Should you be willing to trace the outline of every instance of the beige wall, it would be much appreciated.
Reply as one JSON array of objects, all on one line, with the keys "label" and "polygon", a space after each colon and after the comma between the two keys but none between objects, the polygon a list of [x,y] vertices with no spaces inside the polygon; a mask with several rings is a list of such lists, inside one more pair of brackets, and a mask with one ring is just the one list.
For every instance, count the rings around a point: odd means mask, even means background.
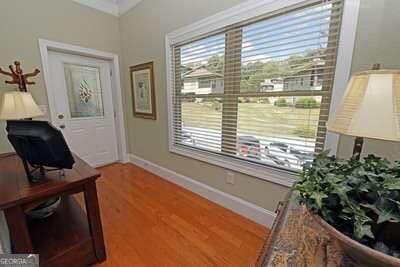
[{"label": "beige wall", "polygon": [[[382,68],[391,68],[400,69],[400,35],[399,31],[400,19],[399,13],[400,9],[400,0],[361,0],[361,5],[356,42],[352,65],[352,72],[368,69],[375,63],[381,63]],[[370,139],[364,141],[363,154],[373,153],[394,160],[400,160],[400,143],[380,141]],[[348,157],[352,155],[353,138],[346,136],[342,136],[339,143],[338,152],[339,157]]]},{"label": "beige wall", "polygon": [[[128,122],[128,134],[130,152],[138,156],[206,184],[254,203],[273,211],[276,204],[288,190],[284,187],[252,177],[236,173],[234,186],[225,183],[225,169],[168,152],[168,140],[166,78],[165,35],[170,32],[240,3],[240,0],[193,0],[189,1],[175,0],[144,0],[135,8],[122,17],[120,21],[120,26],[123,62],[122,67],[126,92],[126,115]],[[129,91],[129,85],[128,66],[142,63],[154,60],[155,66],[155,79],[157,103],[157,120],[153,121],[134,118],[132,114],[131,95]]]},{"label": "beige wall", "polygon": [[[0,7],[0,67],[5,68],[16,59],[21,60],[24,71],[30,71],[37,67],[42,70],[41,61],[38,43],[38,38],[42,38],[62,42],[88,47],[109,52],[119,53],[120,49],[118,18],[75,3],[71,0],[1,0]],[[45,90],[42,72],[38,78],[34,79],[38,84],[29,87],[39,105],[47,105],[47,96]],[[5,135],[4,124],[0,122],[0,152],[10,151],[10,147]],[[3,76],[0,76],[0,93],[6,90],[14,90],[15,86],[5,85]]]}]

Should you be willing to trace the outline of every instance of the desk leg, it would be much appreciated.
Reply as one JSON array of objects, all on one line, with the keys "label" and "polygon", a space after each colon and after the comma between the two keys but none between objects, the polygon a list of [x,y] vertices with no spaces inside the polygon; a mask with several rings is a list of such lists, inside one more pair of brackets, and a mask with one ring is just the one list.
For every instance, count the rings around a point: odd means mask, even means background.
[{"label": "desk leg", "polygon": [[101,221],[99,209],[97,193],[96,186],[95,182],[91,182],[86,184],[84,193],[85,199],[86,210],[92,238],[96,256],[99,262],[106,260],[106,255],[103,234]]},{"label": "desk leg", "polygon": [[33,246],[30,237],[26,221],[27,220],[21,206],[14,206],[4,210],[4,212],[7,223],[9,229],[12,246],[12,252],[15,253],[22,254],[29,253],[33,253]]}]

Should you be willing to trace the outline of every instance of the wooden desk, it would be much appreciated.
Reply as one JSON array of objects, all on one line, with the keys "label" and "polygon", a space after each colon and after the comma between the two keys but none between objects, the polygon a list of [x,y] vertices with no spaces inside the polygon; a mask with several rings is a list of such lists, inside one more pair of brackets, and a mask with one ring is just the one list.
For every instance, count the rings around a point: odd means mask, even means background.
[{"label": "wooden desk", "polygon": [[[47,172],[47,180],[34,185],[29,183],[26,177],[21,160],[14,154],[2,154],[0,158],[0,209],[4,209],[5,215],[10,233],[13,253],[34,253],[40,255],[40,266],[85,266],[106,260],[106,255],[99,210],[96,186],[96,180],[100,175],[97,171],[76,156],[74,156],[76,162],[72,170],[66,170],[63,177],[59,171]],[[39,220],[28,220],[24,213],[35,208],[42,202],[58,196],[62,196],[62,202],[56,213],[47,218]],[[84,211],[72,195],[83,191],[86,209]]]}]

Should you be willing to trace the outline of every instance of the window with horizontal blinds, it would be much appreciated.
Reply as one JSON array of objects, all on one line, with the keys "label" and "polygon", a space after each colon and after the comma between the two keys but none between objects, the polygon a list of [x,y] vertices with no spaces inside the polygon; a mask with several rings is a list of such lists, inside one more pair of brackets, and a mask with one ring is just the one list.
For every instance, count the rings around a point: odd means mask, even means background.
[{"label": "window with horizontal blinds", "polygon": [[172,64],[171,83],[173,87],[172,100],[171,143],[174,147],[208,153],[210,155],[294,171],[301,169],[304,163],[311,161],[314,152],[323,150],[326,133],[325,123],[328,119],[340,31],[343,4],[342,0],[325,1],[320,0],[302,6],[243,22],[191,41],[172,45]]}]

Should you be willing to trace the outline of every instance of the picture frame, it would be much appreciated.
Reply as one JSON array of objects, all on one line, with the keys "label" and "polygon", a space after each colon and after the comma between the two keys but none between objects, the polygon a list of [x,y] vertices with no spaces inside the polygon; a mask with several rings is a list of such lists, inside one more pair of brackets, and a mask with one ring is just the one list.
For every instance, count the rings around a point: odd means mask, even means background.
[{"label": "picture frame", "polygon": [[129,67],[130,71],[131,87],[133,107],[133,112],[134,116],[140,118],[156,120],[156,101],[155,97],[154,74],[154,66],[153,62],[149,62]]}]

